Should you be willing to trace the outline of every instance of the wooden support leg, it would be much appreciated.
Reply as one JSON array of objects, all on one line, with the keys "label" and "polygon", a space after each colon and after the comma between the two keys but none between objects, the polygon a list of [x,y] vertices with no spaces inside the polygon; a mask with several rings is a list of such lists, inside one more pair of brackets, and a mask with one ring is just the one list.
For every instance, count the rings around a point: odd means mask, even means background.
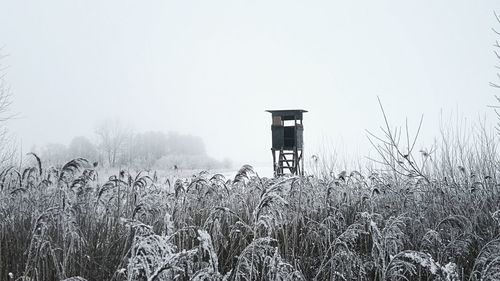
[{"label": "wooden support leg", "polygon": [[271,149],[273,158],[273,171],[275,178],[277,175],[277,169],[276,160],[275,149]]}]

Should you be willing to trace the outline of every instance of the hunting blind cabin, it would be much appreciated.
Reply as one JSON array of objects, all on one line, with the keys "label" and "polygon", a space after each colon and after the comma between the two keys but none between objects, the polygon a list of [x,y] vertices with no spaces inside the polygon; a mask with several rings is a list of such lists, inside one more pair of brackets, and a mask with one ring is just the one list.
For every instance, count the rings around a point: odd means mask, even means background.
[{"label": "hunting blind cabin", "polygon": [[285,170],[293,175],[304,175],[303,150],[303,113],[308,112],[304,110],[299,110],[268,110],[266,111],[272,114],[272,123],[271,127],[272,135],[272,148],[274,176],[281,176],[285,175]]}]

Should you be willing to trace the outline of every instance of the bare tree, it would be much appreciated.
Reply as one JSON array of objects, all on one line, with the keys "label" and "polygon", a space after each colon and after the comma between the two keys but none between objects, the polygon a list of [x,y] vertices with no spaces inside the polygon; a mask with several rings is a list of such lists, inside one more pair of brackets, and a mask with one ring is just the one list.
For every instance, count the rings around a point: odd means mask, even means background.
[{"label": "bare tree", "polygon": [[6,122],[14,116],[9,114],[9,111],[11,103],[11,98],[10,89],[6,82],[5,78],[6,72],[6,68],[1,62],[6,56],[1,54],[2,49],[0,47],[0,167],[13,161],[16,150],[14,143],[8,131],[6,126]]},{"label": "bare tree", "polygon": [[423,114],[415,134],[411,138],[407,119],[405,125],[405,129],[399,128],[392,129],[379,97],[378,100],[383,117],[385,126],[380,127],[382,135],[378,136],[369,131],[367,137],[372,146],[382,160],[370,159],[393,172],[395,178],[402,176],[422,179],[429,184],[429,178],[424,172],[429,159],[430,153],[422,150],[420,151],[422,158],[419,162],[414,152],[417,139],[419,135],[423,120]]},{"label": "bare tree", "polygon": [[[496,40],[494,45],[493,45],[495,49],[494,50],[494,54],[496,55],[497,61],[499,61],[500,63],[500,52],[499,54],[500,48],[500,44],[498,40]],[[492,82],[490,82],[490,86],[497,88],[500,88],[500,85],[496,83]],[[498,24],[500,24],[500,19],[499,15],[495,12],[494,14]],[[500,31],[494,28],[493,27],[492,30],[497,36],[500,36]],[[497,78],[500,79],[500,73],[497,73]],[[498,65],[494,66],[498,69],[500,69],[500,66]]]},{"label": "bare tree", "polygon": [[108,163],[111,167],[115,167],[119,156],[122,154],[128,139],[131,133],[130,128],[117,119],[107,119],[100,123],[96,129],[96,133],[98,137],[99,147],[105,155],[107,159]]},{"label": "bare tree", "polygon": [[168,140],[166,135],[161,132],[153,132],[148,132],[137,134],[132,138],[131,149],[131,160],[137,164],[139,164],[143,167],[150,169],[156,161],[167,154],[167,144]]},{"label": "bare tree", "polygon": [[[495,67],[496,69],[500,69],[500,65],[498,65],[498,62],[500,62],[500,44],[498,40],[496,40],[494,45],[494,53],[496,56],[497,61],[497,65]],[[495,108],[494,109],[497,116],[498,120],[496,127],[497,133],[499,133],[500,135],[500,111],[499,113],[500,106],[498,105],[494,105],[489,107]],[[490,86],[496,88],[500,88],[500,85],[494,82],[489,82]],[[499,15],[495,12],[494,14],[498,24],[500,24],[500,19]],[[500,36],[500,31],[499,31],[493,27],[492,30],[497,36]],[[500,103],[500,97],[495,95],[495,97],[498,103]],[[497,72],[496,75],[499,80],[500,78],[500,73]]]}]

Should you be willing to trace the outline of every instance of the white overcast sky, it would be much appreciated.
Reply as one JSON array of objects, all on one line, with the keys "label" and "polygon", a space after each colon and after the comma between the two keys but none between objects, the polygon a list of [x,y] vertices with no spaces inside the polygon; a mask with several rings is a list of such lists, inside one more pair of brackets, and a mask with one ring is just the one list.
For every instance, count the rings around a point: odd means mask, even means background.
[{"label": "white overcast sky", "polygon": [[376,97],[380,96],[394,124],[403,124],[405,116],[416,122],[424,114],[423,137],[430,139],[437,134],[440,112],[455,113],[474,120],[481,116],[493,119],[495,115],[486,106],[495,102],[493,95],[500,93],[487,85],[495,79],[493,44],[496,38],[491,29],[495,25],[494,10],[500,11],[500,1],[487,0],[481,1],[372,1],[171,1],[79,0],[43,1],[5,0],[0,3],[0,45],[8,56],[1,63],[9,66],[6,77],[13,94],[12,111],[20,115],[9,123],[11,130],[21,139],[25,150],[36,144],[55,142],[67,143],[76,135],[91,136],[97,123],[104,118],[119,118],[133,125],[136,131],[156,130],[172,131],[201,136],[205,141],[209,153],[216,158],[230,157],[237,162],[259,163],[270,160],[270,116],[265,109],[301,108],[309,110],[304,119],[306,149],[312,150],[325,139],[342,146],[343,150],[363,153],[368,145],[364,129],[375,130],[382,124]]}]

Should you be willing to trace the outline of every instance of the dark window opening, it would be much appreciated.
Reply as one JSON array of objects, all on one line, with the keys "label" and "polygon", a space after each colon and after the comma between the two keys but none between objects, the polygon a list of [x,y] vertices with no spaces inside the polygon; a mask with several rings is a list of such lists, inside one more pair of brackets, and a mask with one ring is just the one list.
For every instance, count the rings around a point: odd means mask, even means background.
[{"label": "dark window opening", "polygon": [[295,127],[284,127],[284,147],[294,147],[295,145]]}]

